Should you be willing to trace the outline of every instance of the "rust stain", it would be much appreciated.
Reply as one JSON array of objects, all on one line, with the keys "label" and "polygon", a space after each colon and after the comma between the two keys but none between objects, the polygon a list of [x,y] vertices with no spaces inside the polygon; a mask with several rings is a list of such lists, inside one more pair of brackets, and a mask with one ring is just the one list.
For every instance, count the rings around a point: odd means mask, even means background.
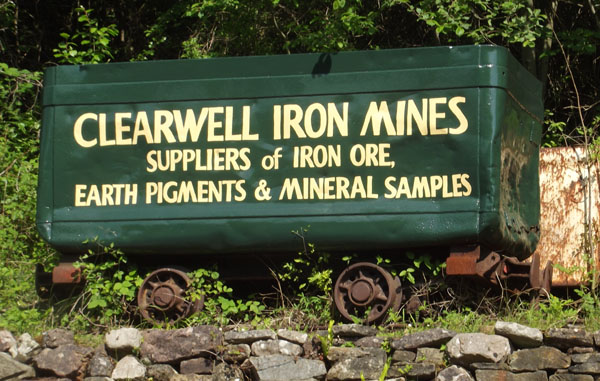
[{"label": "rust stain", "polygon": [[[542,149],[540,153],[540,191],[541,213],[540,220],[541,236],[536,252],[540,255],[542,266],[548,261],[558,264],[569,271],[561,271],[556,267],[553,273],[553,286],[577,285],[586,280],[586,274],[591,273],[593,266],[600,269],[600,243],[598,239],[600,231],[600,200],[599,183],[600,169],[597,162],[588,170],[585,159],[585,150],[581,147],[562,147],[556,148]],[[594,242],[594,253],[585,252],[585,220],[591,220],[596,242]],[[594,260],[589,262],[590,254]]]}]

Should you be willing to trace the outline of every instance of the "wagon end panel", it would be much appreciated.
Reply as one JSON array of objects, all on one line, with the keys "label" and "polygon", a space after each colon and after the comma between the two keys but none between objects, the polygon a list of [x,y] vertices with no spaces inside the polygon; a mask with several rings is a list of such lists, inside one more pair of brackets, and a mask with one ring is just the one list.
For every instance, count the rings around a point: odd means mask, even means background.
[{"label": "wagon end panel", "polygon": [[500,117],[494,118],[497,125],[496,137],[492,141],[492,146],[487,150],[492,156],[491,160],[495,163],[491,178],[493,186],[491,208],[485,211],[482,220],[482,241],[491,248],[507,256],[513,256],[523,260],[530,256],[534,251],[540,236],[539,222],[540,206],[538,166],[543,110],[541,102],[541,84],[509,56],[501,73],[505,78],[505,87],[491,90],[492,97],[496,99],[491,111]]},{"label": "wagon end panel", "polygon": [[54,120],[54,108],[47,106],[46,99],[52,98],[53,87],[55,83],[55,77],[56,67],[46,68],[44,75],[43,101],[42,108],[43,108],[40,141],[40,155],[38,177],[38,181],[36,213],[36,227],[41,237],[48,242],[52,242],[53,210],[53,199],[54,195],[53,190],[53,167],[54,143],[53,134],[55,121]]}]

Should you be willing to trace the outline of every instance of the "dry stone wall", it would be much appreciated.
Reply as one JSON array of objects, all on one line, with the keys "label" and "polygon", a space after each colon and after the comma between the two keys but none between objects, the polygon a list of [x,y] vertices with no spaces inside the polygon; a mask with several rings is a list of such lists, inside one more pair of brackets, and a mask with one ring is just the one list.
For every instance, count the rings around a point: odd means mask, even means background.
[{"label": "dry stone wall", "polygon": [[458,333],[439,328],[399,336],[393,332],[384,332],[373,327],[350,324],[333,326],[330,330],[307,333],[285,330],[223,330],[212,326],[199,326],[173,330],[140,330],[133,328],[119,328],[105,335],[103,344],[94,349],[76,344],[73,333],[62,329],[48,331],[35,341],[28,333],[16,338],[8,331],[0,331],[0,380],[79,380],[92,381],[145,380],[160,381],[211,380],[218,381],[231,380],[292,381],[327,380],[336,381],[357,380],[488,381],[600,381],[600,332],[592,333],[576,328],[551,329],[545,332],[513,323],[496,322],[494,334],[472,333]]}]

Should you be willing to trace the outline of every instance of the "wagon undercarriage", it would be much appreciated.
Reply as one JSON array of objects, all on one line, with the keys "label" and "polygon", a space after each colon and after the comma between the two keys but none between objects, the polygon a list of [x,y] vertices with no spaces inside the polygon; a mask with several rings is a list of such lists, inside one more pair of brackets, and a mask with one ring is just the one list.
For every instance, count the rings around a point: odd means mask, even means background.
[{"label": "wagon undercarriage", "polygon": [[[500,287],[511,292],[532,291],[542,295],[549,294],[552,284],[552,264],[549,260],[545,266],[541,268],[539,254],[534,254],[528,261],[520,261],[513,257],[506,257],[480,246],[452,247],[446,261],[446,275],[470,278],[491,287]],[[335,283],[332,296],[336,308],[343,319],[350,321],[358,318],[367,323],[374,323],[383,320],[389,311],[399,312],[409,297],[404,293],[399,277],[391,274],[389,270],[370,262],[357,262],[342,270]],[[204,307],[204,296],[191,289],[191,281],[184,269],[169,267],[162,267],[150,273],[144,280],[137,293],[137,302],[139,313],[145,320],[155,323],[161,322],[173,323],[190,316]],[[60,287],[82,283],[79,269],[71,262],[63,262],[52,270],[52,284]]]}]

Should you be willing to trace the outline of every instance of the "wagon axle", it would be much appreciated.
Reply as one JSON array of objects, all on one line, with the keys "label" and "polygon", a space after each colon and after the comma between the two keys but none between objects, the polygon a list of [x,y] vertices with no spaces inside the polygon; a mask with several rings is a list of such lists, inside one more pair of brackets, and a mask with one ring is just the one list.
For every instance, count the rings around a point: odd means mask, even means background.
[{"label": "wagon axle", "polygon": [[552,264],[549,260],[542,271],[539,254],[535,253],[531,258],[531,261],[520,261],[513,257],[504,257],[497,253],[478,246],[475,247],[453,248],[446,262],[446,274],[450,276],[467,276],[485,281],[495,286],[505,285],[511,291],[522,290],[528,288],[549,293],[552,285]]}]

